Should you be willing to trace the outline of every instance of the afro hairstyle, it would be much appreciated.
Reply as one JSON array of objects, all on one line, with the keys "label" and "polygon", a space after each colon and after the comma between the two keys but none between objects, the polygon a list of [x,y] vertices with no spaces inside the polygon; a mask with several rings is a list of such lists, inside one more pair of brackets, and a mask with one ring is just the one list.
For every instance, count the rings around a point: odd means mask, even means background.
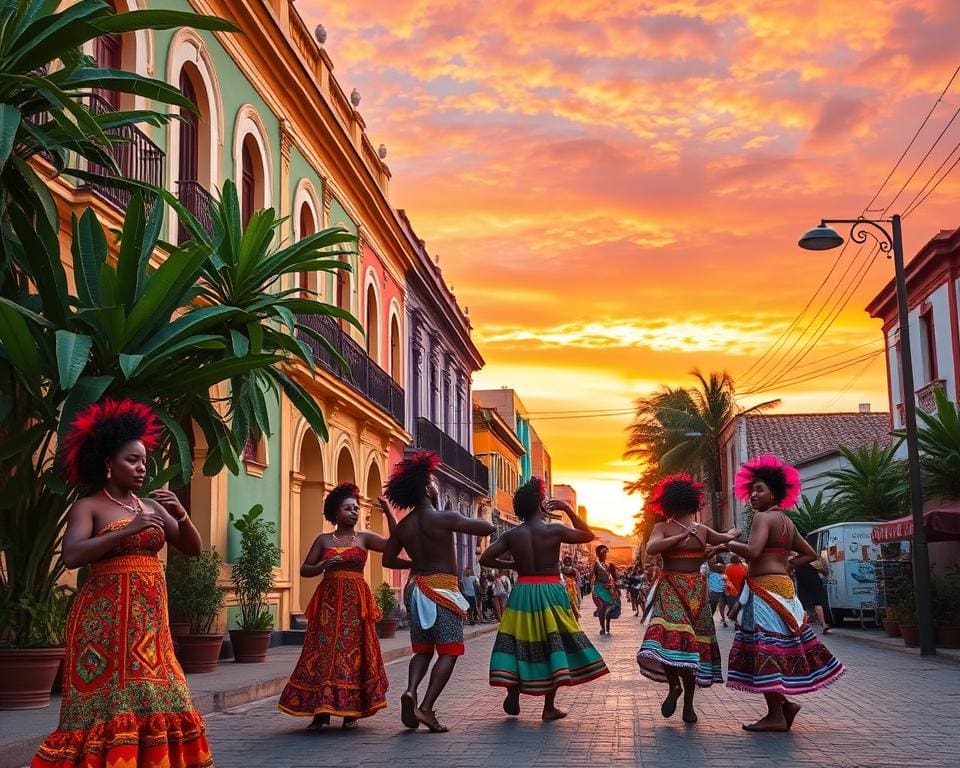
[{"label": "afro hairstyle", "polygon": [[384,495],[397,509],[411,509],[424,500],[432,474],[439,466],[441,462],[439,455],[431,451],[417,451],[399,462],[394,468],[384,488]]},{"label": "afro hairstyle", "polygon": [[704,500],[703,485],[695,481],[691,476],[684,474],[675,474],[663,478],[654,491],[650,504],[653,510],[668,518],[697,511]]},{"label": "afro hairstyle", "polygon": [[775,504],[779,505],[787,495],[788,487],[788,483],[783,471],[779,468],[775,467],[755,467],[751,470],[753,478],[753,482],[762,481],[771,491]]},{"label": "afro hairstyle", "polygon": [[534,516],[546,497],[545,483],[539,478],[534,477],[519,487],[514,494],[513,499],[514,512],[519,519],[526,520]]},{"label": "afro hairstyle", "polygon": [[358,486],[349,482],[345,482],[335,487],[328,495],[324,501],[323,510],[323,514],[325,519],[332,523],[336,523],[339,510],[344,501],[349,498],[353,498],[359,501],[360,493]]},{"label": "afro hairstyle", "polygon": [[133,441],[140,441],[148,452],[158,445],[161,434],[160,423],[150,406],[127,399],[121,400],[108,399],[100,403],[93,403],[78,413],[68,429],[60,449],[59,462],[66,479],[73,484],[102,488],[107,482],[106,460],[115,457],[123,447]]}]

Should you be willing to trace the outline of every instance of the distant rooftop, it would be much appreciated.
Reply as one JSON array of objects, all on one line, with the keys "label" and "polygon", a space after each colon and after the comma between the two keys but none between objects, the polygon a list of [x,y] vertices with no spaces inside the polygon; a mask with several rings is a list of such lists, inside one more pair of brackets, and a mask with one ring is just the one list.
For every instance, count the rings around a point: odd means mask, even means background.
[{"label": "distant rooftop", "polygon": [[797,464],[837,452],[839,444],[854,448],[874,444],[887,445],[891,442],[889,413],[813,413],[809,414],[747,414],[746,422],[747,455],[751,457],[767,453],[775,454],[789,464]]}]

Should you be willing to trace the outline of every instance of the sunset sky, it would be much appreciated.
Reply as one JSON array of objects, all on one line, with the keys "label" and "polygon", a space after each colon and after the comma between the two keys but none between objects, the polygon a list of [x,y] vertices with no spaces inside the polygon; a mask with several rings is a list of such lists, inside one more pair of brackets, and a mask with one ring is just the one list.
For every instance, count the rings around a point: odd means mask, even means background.
[{"label": "sunset sky", "polygon": [[[800,251],[795,240],[823,217],[849,217],[888,206],[960,105],[960,76],[874,203],[870,202],[960,62],[960,4],[952,0],[669,1],[407,0],[340,2],[301,0],[296,5],[311,27],[323,22],[337,78],[347,92],[357,87],[370,139],[388,146],[393,205],[404,208],[474,322],[474,336],[487,362],[474,386],[517,388],[553,457],[555,481],[573,484],[592,521],[627,531],[640,502],[620,490],[637,470],[621,458],[632,401],[664,384],[686,384],[690,368],[730,370],[745,393],[769,375],[785,381],[742,402],[782,397],[782,412],[855,410],[860,401],[888,410],[882,357],[879,326],[862,307],[893,274],[890,262],[878,257],[866,271],[868,250],[846,249],[825,287],[766,368],[743,375],[792,323],[822,282],[838,254]],[[940,229],[960,226],[958,169],[904,223],[908,257]],[[901,213],[960,141],[958,119],[889,210]],[[855,360],[855,364],[804,383],[804,374]],[[570,419],[569,411],[610,410],[613,416]]]}]

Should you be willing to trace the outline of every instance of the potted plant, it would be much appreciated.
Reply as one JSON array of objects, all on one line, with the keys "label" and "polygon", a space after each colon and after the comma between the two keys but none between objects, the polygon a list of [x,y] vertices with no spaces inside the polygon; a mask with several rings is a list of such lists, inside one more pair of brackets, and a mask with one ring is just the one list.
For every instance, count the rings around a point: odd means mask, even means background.
[{"label": "potted plant", "polygon": [[27,613],[30,634],[17,636],[18,645],[14,648],[0,648],[0,710],[42,708],[48,706],[55,681],[61,669],[65,651],[66,620],[76,590],[64,585],[53,588],[46,598],[38,601],[28,594],[21,595],[19,600],[4,601],[0,608],[0,624],[5,632]]},{"label": "potted plant", "polygon": [[933,606],[936,625],[936,642],[938,646],[946,648],[960,648],[960,566],[956,566],[946,572],[943,578],[937,581],[933,598],[934,602]]},{"label": "potted plant", "polygon": [[167,574],[184,596],[183,611],[189,622],[189,632],[178,637],[178,657],[185,673],[213,672],[216,668],[225,635],[211,631],[224,605],[226,590],[218,585],[222,558],[216,550],[205,550],[196,557],[188,557],[171,553]]},{"label": "potted plant", "polygon": [[919,634],[916,622],[916,599],[912,577],[906,576],[899,580],[895,589],[893,603],[896,610],[900,632],[906,646],[919,647]]},{"label": "potted plant", "polygon": [[382,617],[376,624],[378,636],[383,639],[395,637],[398,622],[398,618],[393,615],[398,605],[396,595],[390,583],[384,582],[376,589],[375,598]]},{"label": "potted plant", "polygon": [[188,595],[187,585],[177,575],[176,568],[171,568],[169,562],[165,570],[168,610],[168,622],[175,649],[177,645],[177,639],[182,635],[189,633],[190,626],[186,614],[186,602]]},{"label": "potted plant", "polygon": [[273,522],[262,520],[263,506],[257,503],[242,518],[230,514],[230,522],[240,534],[240,553],[232,566],[232,580],[240,610],[237,628],[229,630],[235,662],[254,663],[265,661],[269,647],[274,623],[273,616],[266,604],[266,597],[273,588],[273,570],[280,565],[280,549],[275,540],[275,527]]}]

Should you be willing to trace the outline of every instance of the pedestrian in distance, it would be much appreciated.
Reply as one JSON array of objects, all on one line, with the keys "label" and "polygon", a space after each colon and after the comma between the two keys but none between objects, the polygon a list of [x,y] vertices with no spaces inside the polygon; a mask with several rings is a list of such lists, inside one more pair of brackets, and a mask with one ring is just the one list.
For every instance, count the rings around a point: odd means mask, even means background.
[{"label": "pedestrian in distance", "polygon": [[826,618],[824,607],[827,602],[827,596],[822,577],[828,575],[829,571],[827,566],[823,559],[819,558],[812,563],[804,564],[797,567],[794,573],[797,589],[797,595],[808,616],[814,619],[820,626],[823,634],[830,634],[830,626]]},{"label": "pedestrian in distance", "polygon": [[[361,718],[369,717],[385,707],[388,681],[375,628],[380,613],[363,573],[369,551],[384,552],[388,540],[370,531],[355,532],[360,512],[358,486],[344,482],[332,490],[324,500],[323,516],[336,527],[332,532],[320,534],[313,543],[300,569],[301,578],[322,577],[305,611],[307,624],[302,651],[294,670],[280,697],[277,709],[292,716],[313,718],[307,730],[317,730],[330,724],[331,715],[343,718],[343,730],[355,730]],[[396,524],[390,506],[381,498],[380,504],[391,528]]]},{"label": "pedestrian in distance", "polygon": [[504,570],[497,570],[492,583],[493,599],[497,622],[502,619],[511,584],[509,578]]},{"label": "pedestrian in distance", "polygon": [[467,616],[469,624],[473,625],[477,622],[482,620],[478,613],[478,587],[479,581],[473,573],[472,569],[467,568],[461,581],[461,591],[469,605]]},{"label": "pedestrian in distance", "polygon": [[[571,601],[557,567],[560,545],[586,543],[595,538],[590,529],[568,503],[554,499],[546,500],[544,482],[534,477],[518,489],[513,498],[514,512],[521,523],[500,536],[481,556],[482,566],[517,569],[519,577],[509,597],[491,656],[489,679],[491,685],[508,689],[502,707],[508,715],[520,715],[520,694],[545,697],[541,718],[545,721],[562,719],[567,714],[554,705],[559,687],[586,683],[608,673],[607,667],[580,627],[573,613]],[[561,510],[569,517],[572,527],[546,521],[545,516]]]},{"label": "pedestrian in distance", "polygon": [[161,440],[161,423],[152,409],[133,400],[108,400],[85,407],[66,429],[57,460],[69,485],[91,490],[68,509],[61,555],[66,568],[89,566],[88,576],[77,592],[67,618],[62,698],[58,728],[43,741],[31,764],[33,768],[70,768],[82,766],[161,765],[173,768],[208,768],[213,762],[203,720],[194,707],[184,674],[175,656],[169,627],[165,577],[158,553],[167,543],[189,557],[201,554],[202,539],[173,491],[158,489],[145,498],[141,493],[147,474],[147,456]]},{"label": "pedestrian in distance", "polygon": [[[408,685],[401,697],[401,719],[406,728],[415,729],[422,724],[435,733],[448,731],[437,718],[434,708],[437,700],[450,678],[457,660],[464,652],[463,621],[470,604],[458,590],[455,533],[484,537],[494,532],[494,526],[484,520],[469,518],[453,511],[437,510],[439,493],[434,474],[441,461],[436,452],[420,451],[397,463],[385,487],[385,496],[396,508],[411,510],[392,531],[384,553],[383,566],[389,568],[410,567],[411,571],[404,596],[409,620],[413,655],[409,664]],[[432,669],[424,700],[418,702],[418,689],[430,666],[435,653],[438,657]],[[409,564],[400,558],[400,550],[405,550],[410,560]]]},{"label": "pedestrian in distance", "polygon": [[718,612],[723,628],[728,627],[726,616],[726,594],[723,575],[725,570],[725,566],[718,555],[709,560],[707,564],[708,568],[707,577],[711,616]]},{"label": "pedestrian in distance", "polygon": [[784,510],[792,508],[800,494],[799,472],[771,455],[763,455],[744,464],[736,475],[734,489],[738,498],[749,503],[754,511],[748,543],[730,542],[727,548],[749,561],[747,577],[739,599],[741,609],[729,662],[728,687],[747,692],[764,694],[768,713],[757,722],[742,726],[745,730],[759,732],[784,732],[790,730],[801,706],[788,700],[787,696],[814,692],[836,681],[844,672],[842,665],[816,637],[806,622],[802,605],[796,594],[790,571],[817,559],[817,554],[799,532]]},{"label": "pedestrian in distance", "polygon": [[747,567],[738,555],[730,554],[730,561],[727,565],[724,571],[724,583],[726,598],[727,617],[732,621],[735,617],[735,608],[746,577]]},{"label": "pedestrian in distance", "polygon": [[610,622],[620,616],[622,608],[616,566],[606,560],[609,550],[608,546],[600,544],[596,549],[597,559],[592,568],[592,584],[591,591],[596,609],[594,615],[598,618],[600,625],[600,635],[610,635]]},{"label": "pedestrian in distance", "polygon": [[567,592],[570,599],[575,618],[579,621],[581,616],[579,608],[581,599],[579,583],[579,574],[573,563],[571,555],[565,555],[561,563],[560,571]]},{"label": "pedestrian in distance", "polygon": [[711,546],[720,546],[736,538],[738,530],[720,533],[695,521],[694,517],[703,502],[703,486],[686,474],[666,476],[657,486],[648,506],[665,518],[653,527],[647,546],[648,555],[663,555],[663,568],[650,600],[649,624],[637,655],[641,674],[655,681],[668,684],[668,692],[661,706],[661,716],[668,718],[674,715],[681,693],[684,699],[682,717],[685,724],[698,722],[693,702],[696,688],[723,682],[722,663],[706,582],[700,571]]}]

